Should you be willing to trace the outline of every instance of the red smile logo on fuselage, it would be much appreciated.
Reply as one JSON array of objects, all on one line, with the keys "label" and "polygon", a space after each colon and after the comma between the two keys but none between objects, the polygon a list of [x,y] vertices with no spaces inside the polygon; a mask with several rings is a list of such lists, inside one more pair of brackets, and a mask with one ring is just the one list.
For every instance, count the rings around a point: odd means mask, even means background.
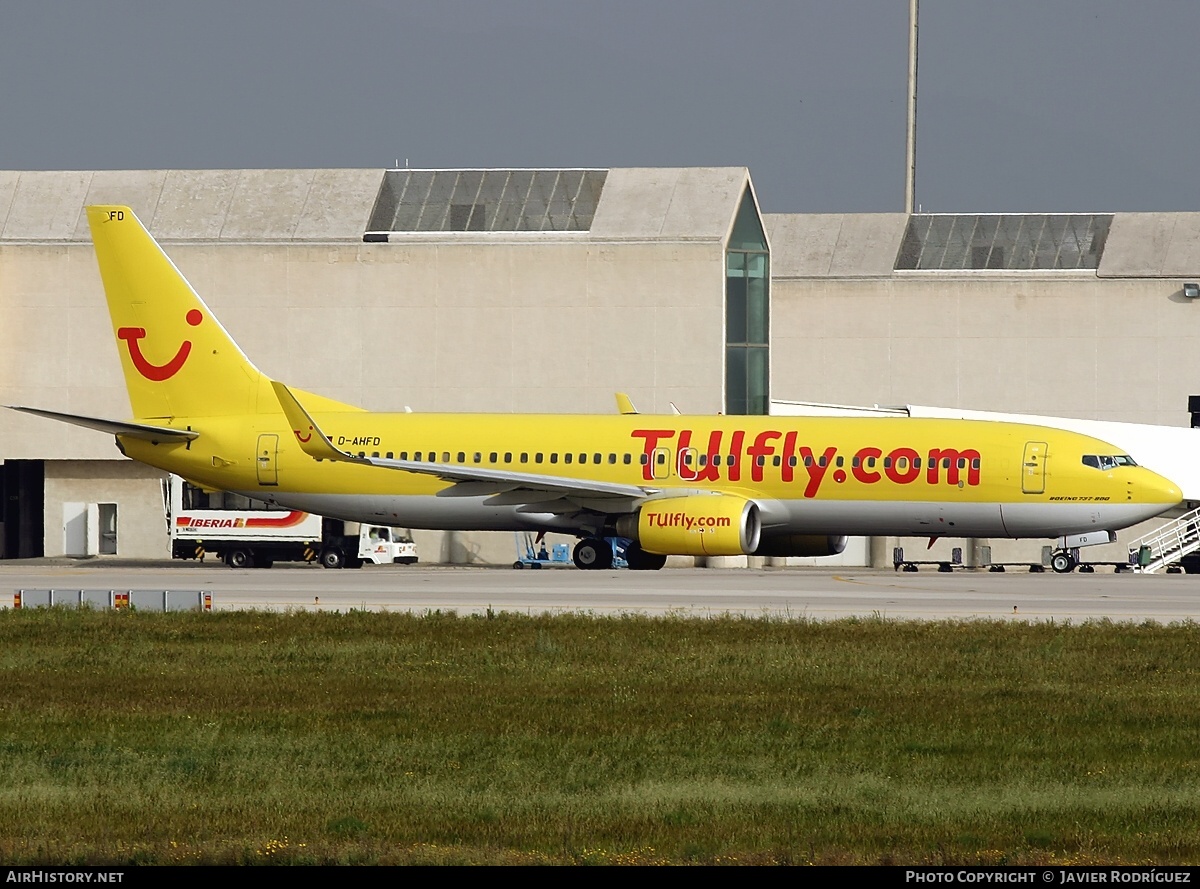
[{"label": "red smile logo on fuselage", "polygon": [[[184,340],[173,358],[161,365],[154,364],[147,360],[141,351],[139,341],[146,336],[145,328],[123,327],[117,330],[118,338],[126,341],[132,363],[141,375],[150,381],[161,382],[174,376],[183,366],[189,356],[192,345],[191,341]],[[186,316],[187,323],[192,326],[198,326],[204,318],[198,309],[191,309]]]}]

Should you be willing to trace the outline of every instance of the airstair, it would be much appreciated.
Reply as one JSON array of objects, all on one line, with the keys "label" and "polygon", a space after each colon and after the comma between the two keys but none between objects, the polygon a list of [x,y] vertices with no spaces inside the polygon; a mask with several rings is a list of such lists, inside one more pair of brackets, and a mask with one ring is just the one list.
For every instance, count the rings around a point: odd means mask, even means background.
[{"label": "airstair", "polygon": [[1153,573],[1165,567],[1177,566],[1182,558],[1200,549],[1200,507],[1183,515],[1177,519],[1130,543],[1130,560],[1136,572]]}]

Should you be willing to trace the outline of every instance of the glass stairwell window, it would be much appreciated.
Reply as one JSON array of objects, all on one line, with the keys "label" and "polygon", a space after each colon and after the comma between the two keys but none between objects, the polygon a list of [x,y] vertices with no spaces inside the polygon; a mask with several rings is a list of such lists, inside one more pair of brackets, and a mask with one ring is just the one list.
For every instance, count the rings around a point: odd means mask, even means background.
[{"label": "glass stairwell window", "polygon": [[769,371],[770,292],[769,253],[759,213],[749,188],[744,192],[726,254],[725,412],[734,415],[766,415],[769,411]]}]

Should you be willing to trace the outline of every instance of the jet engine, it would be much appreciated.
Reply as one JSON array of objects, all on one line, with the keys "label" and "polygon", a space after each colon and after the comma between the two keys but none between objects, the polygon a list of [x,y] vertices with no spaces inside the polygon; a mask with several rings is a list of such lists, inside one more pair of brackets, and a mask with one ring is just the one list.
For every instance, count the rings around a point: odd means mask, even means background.
[{"label": "jet engine", "polygon": [[752,553],[759,556],[790,557],[817,557],[841,554],[849,541],[847,536],[790,534],[790,535],[763,537],[758,547]]},{"label": "jet engine", "polygon": [[645,552],[663,555],[738,555],[752,553],[760,544],[761,522],[757,505],[743,498],[726,495],[694,495],[652,500],[644,504],[633,514],[619,518],[616,527],[618,535],[633,539]]}]

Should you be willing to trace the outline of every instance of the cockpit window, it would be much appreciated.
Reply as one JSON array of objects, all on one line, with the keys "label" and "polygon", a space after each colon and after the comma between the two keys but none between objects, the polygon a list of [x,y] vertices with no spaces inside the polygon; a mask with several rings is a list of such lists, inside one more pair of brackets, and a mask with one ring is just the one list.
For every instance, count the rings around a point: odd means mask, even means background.
[{"label": "cockpit window", "polygon": [[1083,455],[1081,458],[1083,465],[1102,470],[1110,470],[1120,466],[1137,466],[1136,462],[1129,455]]}]

